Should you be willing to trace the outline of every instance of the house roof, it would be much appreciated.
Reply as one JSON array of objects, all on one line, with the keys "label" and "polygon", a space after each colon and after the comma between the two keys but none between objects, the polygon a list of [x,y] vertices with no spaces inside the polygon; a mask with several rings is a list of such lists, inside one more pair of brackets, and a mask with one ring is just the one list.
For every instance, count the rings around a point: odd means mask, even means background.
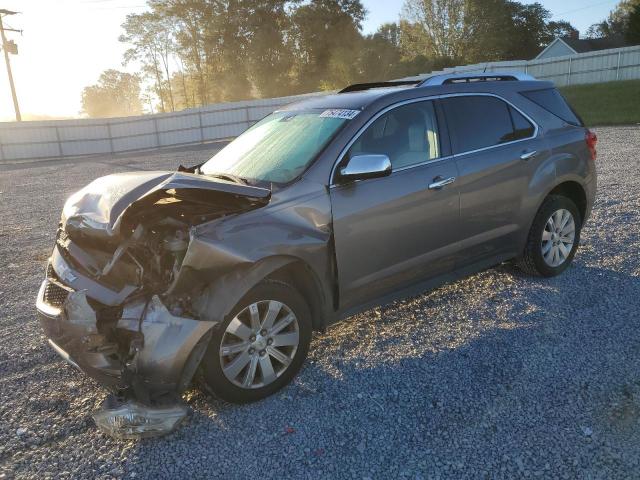
[{"label": "house roof", "polygon": [[631,46],[629,45],[622,36],[614,36],[610,37],[607,37],[591,39],[584,39],[562,38],[562,41],[578,53],[583,53],[593,51]]},{"label": "house roof", "polygon": [[627,43],[622,36],[614,36],[609,37],[590,39],[577,39],[566,37],[556,38],[539,53],[535,58],[541,58],[545,52],[558,42],[561,42],[576,53],[585,53],[587,52],[631,46],[631,44]]}]

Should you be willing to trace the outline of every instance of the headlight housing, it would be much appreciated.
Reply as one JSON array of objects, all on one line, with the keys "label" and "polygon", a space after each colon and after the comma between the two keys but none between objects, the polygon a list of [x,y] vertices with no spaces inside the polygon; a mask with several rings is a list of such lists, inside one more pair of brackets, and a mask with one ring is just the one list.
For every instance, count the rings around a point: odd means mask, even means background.
[{"label": "headlight housing", "polygon": [[98,428],[114,438],[125,439],[131,439],[155,437],[167,434],[176,429],[188,413],[188,407],[181,405],[176,405],[157,408],[145,406],[132,400],[116,405],[109,405],[109,398],[103,408],[93,414],[93,418]]}]

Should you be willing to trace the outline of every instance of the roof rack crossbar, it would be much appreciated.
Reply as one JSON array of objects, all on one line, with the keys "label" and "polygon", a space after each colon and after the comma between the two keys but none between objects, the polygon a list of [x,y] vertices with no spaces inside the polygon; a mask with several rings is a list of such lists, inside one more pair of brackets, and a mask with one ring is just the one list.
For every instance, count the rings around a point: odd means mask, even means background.
[{"label": "roof rack crossbar", "polygon": [[421,80],[409,80],[407,81],[393,81],[381,82],[363,83],[350,85],[339,91],[338,93],[346,93],[351,92],[362,91],[377,88],[391,87],[402,86],[414,85],[415,86],[421,83]]},{"label": "roof rack crossbar", "polygon": [[435,86],[448,84],[465,83],[492,81],[532,81],[536,80],[533,76],[519,72],[488,72],[486,73],[475,73],[447,74],[437,75],[427,78],[420,82],[418,86]]}]

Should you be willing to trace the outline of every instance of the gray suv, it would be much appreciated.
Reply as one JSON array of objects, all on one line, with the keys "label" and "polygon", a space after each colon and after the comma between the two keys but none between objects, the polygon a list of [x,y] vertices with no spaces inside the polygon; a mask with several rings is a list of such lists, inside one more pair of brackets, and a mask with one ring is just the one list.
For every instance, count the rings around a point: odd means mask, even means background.
[{"label": "gray suv", "polygon": [[114,394],[96,420],[105,428],[129,428],[128,432],[157,432],[172,428],[183,414],[170,410],[195,377],[207,389],[228,402],[246,402],[264,398],[290,382],[305,360],[312,333],[356,312],[428,289],[512,259],[527,273],[549,277],[559,274],[570,265],[578,247],[581,227],[589,216],[596,192],[595,138],[550,82],[539,82],[523,74],[470,75],[443,75],[422,80],[353,85],[336,94],[305,100],[273,113],[242,134],[204,164],[171,172],[128,172],[99,178],[70,197],[64,207],[55,245],[36,303],[41,322],[54,350],[108,388]]}]

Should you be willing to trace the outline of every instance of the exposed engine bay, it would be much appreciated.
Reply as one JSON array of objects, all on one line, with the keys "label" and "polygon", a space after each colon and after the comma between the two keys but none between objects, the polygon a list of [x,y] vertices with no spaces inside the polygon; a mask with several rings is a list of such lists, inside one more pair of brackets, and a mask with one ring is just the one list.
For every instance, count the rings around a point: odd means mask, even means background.
[{"label": "exposed engine bay", "polygon": [[188,247],[191,227],[222,216],[235,213],[223,205],[210,204],[176,195],[175,191],[169,191],[162,195],[153,195],[158,199],[145,199],[144,205],[138,205],[123,221],[116,237],[93,236],[94,230],[75,226],[72,221],[60,226],[56,242],[62,255],[76,267],[103,285],[119,291],[126,287],[134,287],[139,295],[165,295],[170,294]]},{"label": "exposed engine bay", "polygon": [[[100,283],[119,291],[126,286],[135,288],[137,293],[147,295],[171,293],[190,241],[190,229],[194,226],[222,217],[256,208],[267,203],[270,192],[264,189],[211,180],[193,175],[178,173],[170,176],[130,203],[128,198],[149,187],[149,182],[140,182],[137,174],[131,182],[139,185],[123,185],[132,190],[123,195],[122,183],[127,181],[126,174],[117,175],[116,184],[110,182],[106,190],[97,198],[90,187],[113,176],[99,179],[71,197],[65,206],[56,244],[66,259]],[[253,198],[246,194],[257,194]]]}]

